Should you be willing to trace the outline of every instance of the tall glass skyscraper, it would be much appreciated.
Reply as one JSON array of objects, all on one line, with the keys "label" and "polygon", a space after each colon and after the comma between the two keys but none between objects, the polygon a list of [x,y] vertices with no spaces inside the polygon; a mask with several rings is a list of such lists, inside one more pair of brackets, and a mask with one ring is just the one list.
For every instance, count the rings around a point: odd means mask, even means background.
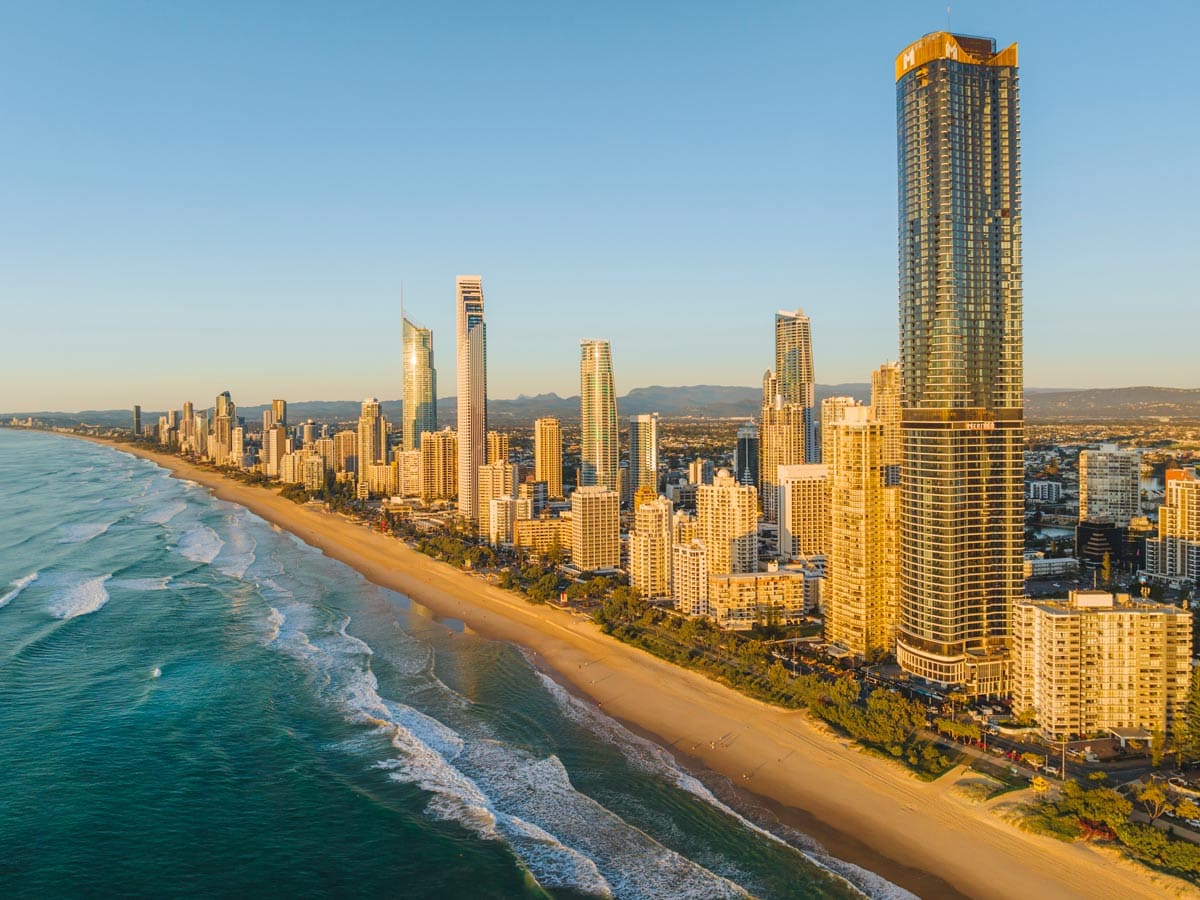
[{"label": "tall glass skyscraper", "polygon": [[480,276],[460,276],[456,279],[457,369],[458,493],[458,507],[461,514],[475,522],[479,517],[478,488],[478,470],[486,461],[487,410],[486,405],[486,333],[484,319],[484,301]]},{"label": "tall glass skyscraper", "polygon": [[432,330],[418,326],[402,315],[402,374],[403,378],[402,399],[402,446],[404,450],[420,449],[422,433],[436,431],[436,372],[434,365]]},{"label": "tall glass skyscraper", "polygon": [[1011,641],[1011,610],[1022,589],[1023,449],[1021,239],[1017,46],[997,52],[994,40],[940,32],[923,36],[896,58],[898,140],[902,486],[900,614],[897,659],[907,671],[938,682],[964,685],[975,695],[1005,690]]},{"label": "tall glass skyscraper", "polygon": [[802,412],[804,435],[804,463],[820,463],[820,453],[815,420],[815,382],[810,319],[800,308],[792,312],[778,311],[775,318],[775,371],[780,399],[783,405],[800,405]]},{"label": "tall glass skyscraper", "polygon": [[609,341],[583,339],[581,343],[581,448],[580,487],[597,485],[613,491],[618,490],[618,437],[617,408]]}]

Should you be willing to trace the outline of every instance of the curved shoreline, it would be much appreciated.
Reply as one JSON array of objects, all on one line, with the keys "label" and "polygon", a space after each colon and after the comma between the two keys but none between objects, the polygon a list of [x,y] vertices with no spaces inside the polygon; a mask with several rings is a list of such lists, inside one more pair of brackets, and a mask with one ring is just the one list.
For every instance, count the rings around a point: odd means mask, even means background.
[{"label": "curved shoreline", "polygon": [[97,441],[106,446],[142,457],[207,488],[219,499],[236,503],[361,573],[368,580],[407,596],[436,615],[457,619],[484,637],[511,642],[532,652],[541,669],[573,693],[585,697],[631,729],[666,748],[689,768],[717,774],[789,825],[817,840],[832,856],[866,869],[922,897],[1141,897],[1200,896],[1200,891],[1180,880],[1154,873],[1110,851],[1081,844],[1066,844],[1024,832],[952,790],[960,771],[929,784],[829,733],[800,712],[773,707],[609,637],[581,615],[529,603],[522,598],[423,555],[401,542],[340,516],[300,506],[269,490],[244,484],[176,457],[143,448]]}]

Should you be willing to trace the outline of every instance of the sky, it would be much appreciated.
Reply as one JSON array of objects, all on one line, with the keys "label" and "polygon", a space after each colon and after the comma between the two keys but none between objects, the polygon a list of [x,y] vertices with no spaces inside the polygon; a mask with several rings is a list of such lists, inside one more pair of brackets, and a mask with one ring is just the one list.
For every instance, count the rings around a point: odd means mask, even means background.
[{"label": "sky", "polygon": [[[433,329],[440,395],[454,395],[454,276],[483,275],[490,396],[578,392],[579,338],[610,339],[618,394],[645,385],[756,384],[772,362],[773,312],[800,307],[811,316],[818,382],[863,382],[880,362],[897,357],[895,58],[906,43],[948,24],[944,2],[572,2],[473,3],[4,2],[0,2],[0,167],[0,411],[199,405],[228,388],[238,403],[400,396],[400,295],[411,318]],[[1200,92],[1192,64],[1200,7],[1190,3],[977,1],[952,4],[951,30],[1020,43],[1021,72],[1026,385],[1036,387],[1199,386],[1196,259],[1200,249]]]}]

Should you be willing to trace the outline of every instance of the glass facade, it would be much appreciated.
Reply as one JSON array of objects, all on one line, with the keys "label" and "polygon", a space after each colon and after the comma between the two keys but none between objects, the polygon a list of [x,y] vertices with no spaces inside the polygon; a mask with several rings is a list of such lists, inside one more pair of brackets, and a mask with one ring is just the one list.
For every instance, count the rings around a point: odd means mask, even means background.
[{"label": "glass facade", "polygon": [[897,59],[902,486],[900,615],[896,656],[906,670],[938,682],[965,684],[973,693],[995,693],[1006,688],[1012,609],[1022,590],[1023,502],[1023,398],[1019,129],[1016,46],[997,52],[993,40],[935,32],[905,49]]},{"label": "glass facade", "polygon": [[436,372],[434,365],[432,330],[417,326],[404,317],[402,321],[403,387],[402,398],[402,445],[405,450],[420,449],[422,433],[436,431]]},{"label": "glass facade", "polygon": [[618,490],[618,418],[609,341],[603,340],[581,340],[581,449],[580,486],[600,486],[613,491]]}]

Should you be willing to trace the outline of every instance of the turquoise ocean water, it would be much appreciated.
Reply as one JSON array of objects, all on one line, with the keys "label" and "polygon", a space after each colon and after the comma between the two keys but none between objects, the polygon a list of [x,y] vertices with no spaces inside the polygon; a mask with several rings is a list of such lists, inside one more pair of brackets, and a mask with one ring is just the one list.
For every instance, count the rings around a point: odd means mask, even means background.
[{"label": "turquoise ocean water", "polygon": [[794,831],[768,834],[729,809],[666,753],[567,693],[531,666],[517,648],[477,637],[362,577],[251,514],[124,452],[54,435],[0,430],[0,896],[151,896],[578,897],[830,897],[904,894],[884,880],[828,857]]}]

